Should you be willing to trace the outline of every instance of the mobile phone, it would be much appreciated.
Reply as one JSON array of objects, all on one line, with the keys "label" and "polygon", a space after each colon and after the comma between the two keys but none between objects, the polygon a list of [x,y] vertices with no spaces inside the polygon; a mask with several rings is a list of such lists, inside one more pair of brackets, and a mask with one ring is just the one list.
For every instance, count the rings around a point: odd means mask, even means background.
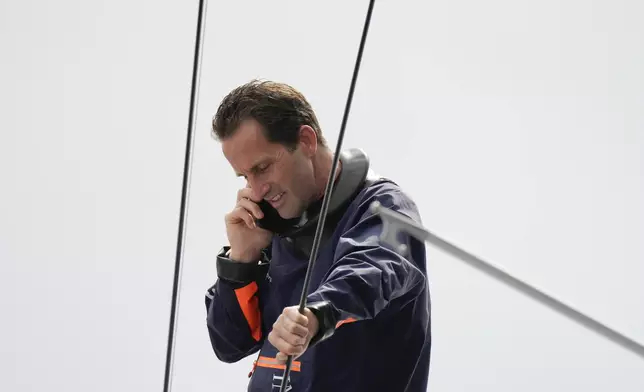
[{"label": "mobile phone", "polygon": [[292,228],[293,223],[292,220],[282,218],[279,213],[275,208],[271,206],[269,202],[263,199],[257,203],[264,215],[263,218],[256,220],[257,226],[261,228],[270,231],[274,233],[279,234],[286,232],[288,229]]}]

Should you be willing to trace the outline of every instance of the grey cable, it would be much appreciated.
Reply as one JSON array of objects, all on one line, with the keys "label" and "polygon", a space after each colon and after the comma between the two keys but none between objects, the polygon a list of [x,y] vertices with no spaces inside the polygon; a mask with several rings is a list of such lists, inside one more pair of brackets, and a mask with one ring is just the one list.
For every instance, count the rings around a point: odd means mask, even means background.
[{"label": "grey cable", "polygon": [[370,208],[373,213],[379,214],[383,222],[383,228],[380,240],[402,254],[406,254],[408,250],[406,246],[398,241],[398,233],[404,232],[422,241],[427,242],[495,279],[546,306],[558,313],[576,322],[580,325],[594,332],[644,359],[644,345],[592,318],[523,281],[458,247],[439,237],[407,217],[395,211],[384,207],[379,202],[373,202]]}]

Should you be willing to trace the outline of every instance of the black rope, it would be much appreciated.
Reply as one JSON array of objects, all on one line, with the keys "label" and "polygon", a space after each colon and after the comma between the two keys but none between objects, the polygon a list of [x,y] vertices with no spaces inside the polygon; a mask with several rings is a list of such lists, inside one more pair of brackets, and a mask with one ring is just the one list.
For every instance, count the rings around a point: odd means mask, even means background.
[{"label": "black rope", "polygon": [[184,247],[185,227],[187,212],[187,206],[192,159],[193,142],[193,138],[196,119],[197,105],[197,98],[199,82],[202,46],[202,39],[203,31],[205,27],[204,18],[206,6],[206,0],[200,0],[198,12],[191,86],[191,96],[190,101],[183,178],[177,241],[174,272],[170,317],[165,368],[164,387],[164,392],[169,392],[171,388],[171,380],[173,364],[173,357],[177,319],[182,266],[182,259]]},{"label": "black rope", "polygon": [[[336,172],[345,132],[346,126],[359,71],[374,4],[374,0],[370,0],[354,70],[345,109],[331,170],[329,176],[326,186],[315,235],[300,299],[299,308],[299,312],[303,314],[306,306],[306,300],[309,282],[311,277],[313,266],[318,254],[319,247],[330,200]],[[284,392],[288,383],[293,358],[290,354],[287,359],[281,383],[280,392]]]}]

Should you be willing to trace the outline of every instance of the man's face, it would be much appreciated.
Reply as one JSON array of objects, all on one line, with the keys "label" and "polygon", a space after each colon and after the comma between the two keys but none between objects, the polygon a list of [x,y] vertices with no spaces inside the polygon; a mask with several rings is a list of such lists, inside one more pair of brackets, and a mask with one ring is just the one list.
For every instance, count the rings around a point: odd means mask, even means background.
[{"label": "man's face", "polygon": [[253,120],[245,120],[235,131],[232,136],[222,142],[222,151],[238,176],[246,177],[248,187],[252,189],[254,201],[265,199],[277,210],[282,218],[292,218],[300,216],[316,191],[313,167],[313,157],[318,144],[313,130],[307,127],[302,127],[301,139],[295,151],[290,151],[283,145],[269,142],[265,137],[260,124]]}]

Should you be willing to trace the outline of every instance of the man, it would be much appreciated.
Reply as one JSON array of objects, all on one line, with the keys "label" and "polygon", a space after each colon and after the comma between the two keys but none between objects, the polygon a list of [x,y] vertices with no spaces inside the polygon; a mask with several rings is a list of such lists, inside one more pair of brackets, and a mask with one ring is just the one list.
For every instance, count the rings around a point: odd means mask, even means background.
[{"label": "man", "polygon": [[333,153],[327,145],[313,110],[301,93],[282,83],[254,80],[233,90],[223,100],[213,120],[213,135],[221,142],[223,153],[236,173],[246,179],[247,186],[237,192],[237,203],[224,218],[229,242],[217,256],[218,279],[206,294],[207,325],[212,346],[217,357],[224,362],[232,363],[258,352],[250,377],[248,391],[279,391],[287,355],[294,355],[287,390],[295,392],[342,392],[347,391],[426,392],[431,344],[430,302],[424,243],[401,234],[399,240],[408,246],[410,256],[404,257],[378,242],[383,222],[368,209],[374,200],[421,223],[419,213],[413,201],[391,180],[374,176],[360,150],[344,152],[338,166],[336,181],[325,225],[326,229],[310,279],[306,310],[300,315],[298,308],[321,203],[332,167]]}]

